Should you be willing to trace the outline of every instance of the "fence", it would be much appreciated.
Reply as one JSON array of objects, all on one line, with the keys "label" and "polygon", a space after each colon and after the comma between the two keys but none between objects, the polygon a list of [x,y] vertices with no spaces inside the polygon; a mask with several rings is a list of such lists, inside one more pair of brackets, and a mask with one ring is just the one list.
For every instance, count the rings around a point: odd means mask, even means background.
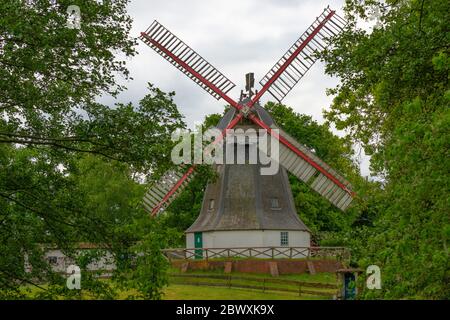
[{"label": "fence", "polygon": [[211,259],[230,258],[264,258],[268,259],[283,258],[333,258],[339,261],[350,261],[350,252],[348,248],[342,247],[243,247],[241,248],[188,248],[164,249],[163,252],[169,260],[190,259],[203,259],[207,260]]},{"label": "fence", "polygon": [[237,288],[259,290],[264,292],[271,291],[275,291],[295,293],[300,296],[303,294],[333,298],[337,293],[339,287],[335,284],[312,282],[307,282],[294,280],[256,277],[248,277],[227,275],[199,274],[170,274],[170,280],[171,284],[178,284],[202,286]]}]

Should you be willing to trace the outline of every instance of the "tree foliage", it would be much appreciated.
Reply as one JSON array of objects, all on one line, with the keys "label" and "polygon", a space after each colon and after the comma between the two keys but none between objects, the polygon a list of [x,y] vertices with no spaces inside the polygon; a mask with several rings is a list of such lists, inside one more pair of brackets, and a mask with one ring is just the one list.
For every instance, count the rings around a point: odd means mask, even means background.
[{"label": "tree foliage", "polygon": [[[341,78],[341,84],[329,92],[336,95],[330,110],[325,117],[338,128],[347,130],[349,139],[363,145],[366,152],[372,156],[371,165],[373,171],[384,178],[384,187],[381,194],[373,198],[372,208],[378,211],[374,228],[363,232],[360,256],[362,265],[375,264],[381,266],[383,286],[381,291],[368,292],[367,297],[404,298],[418,297],[427,298],[446,298],[450,296],[449,285],[449,256],[448,249],[449,231],[450,185],[449,172],[450,166],[449,49],[448,14],[450,10],[449,1],[347,1],[346,10],[349,26],[336,42],[336,47],[324,53],[328,73]],[[371,32],[359,27],[358,19],[366,20],[377,7],[380,14],[379,23]]]},{"label": "tree foliage", "polygon": [[[172,146],[171,131],[185,126],[173,100],[173,93],[165,93],[149,84],[148,93],[136,106],[126,102],[107,107],[97,102],[101,95],[115,95],[125,88],[118,84],[117,78],[130,79],[124,60],[135,55],[136,40],[129,36],[132,21],[126,11],[128,0],[94,1],[7,0],[0,3],[0,147],[0,275],[0,297],[21,297],[20,286],[27,284],[48,283],[48,288],[42,297],[73,296],[64,287],[64,282],[42,258],[45,245],[56,246],[85,266],[87,262],[75,256],[75,249],[79,241],[109,245],[109,251],[117,255],[131,246],[144,235],[118,232],[124,226],[130,226],[144,214],[138,205],[144,190],[135,181],[143,180],[170,165],[168,160]],[[81,12],[80,29],[68,28],[68,5],[79,5]],[[32,267],[31,274],[24,271],[25,256]],[[106,290],[93,290],[94,294],[105,296]],[[91,289],[100,288],[100,282],[92,281]]]}]

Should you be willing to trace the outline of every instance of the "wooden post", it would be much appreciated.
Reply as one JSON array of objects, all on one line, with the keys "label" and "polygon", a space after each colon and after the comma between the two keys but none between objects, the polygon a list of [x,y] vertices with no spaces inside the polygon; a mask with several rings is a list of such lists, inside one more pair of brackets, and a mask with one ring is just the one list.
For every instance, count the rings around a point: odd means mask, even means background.
[{"label": "wooden post", "polygon": [[263,293],[265,293],[266,289],[266,278],[264,278],[263,281]]},{"label": "wooden post", "polygon": [[299,296],[301,296],[301,285],[299,282]]}]

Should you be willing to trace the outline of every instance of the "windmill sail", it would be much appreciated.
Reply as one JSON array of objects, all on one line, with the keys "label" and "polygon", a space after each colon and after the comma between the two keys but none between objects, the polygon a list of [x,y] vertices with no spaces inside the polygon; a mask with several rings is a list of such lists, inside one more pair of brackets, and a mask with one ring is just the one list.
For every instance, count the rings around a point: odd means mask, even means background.
[{"label": "windmill sail", "polygon": [[327,7],[323,12],[288,50],[268,73],[264,76],[260,82],[263,88],[261,94],[266,90],[280,103],[284,98],[300,80],[317,60],[316,53],[321,51],[329,45],[328,38],[339,34],[346,24],[345,20],[340,17],[333,11]]},{"label": "windmill sail", "polygon": [[[279,130],[279,135],[285,139],[290,144],[296,148],[298,152],[296,152],[283,143],[279,143],[279,163],[290,172],[324,197],[341,210],[345,211],[352,201],[354,195],[351,189],[351,184],[316,155],[306,147],[297,142],[296,140],[274,125],[270,128]],[[269,141],[267,154],[270,152],[270,143]]]},{"label": "windmill sail", "polygon": [[156,182],[150,187],[144,197],[143,202],[143,207],[154,215],[158,214],[164,211],[170,204],[181,192],[193,178],[195,174],[194,167],[190,167],[186,172],[183,172],[181,167],[179,171],[173,170],[169,170]]},{"label": "windmill sail", "polygon": [[211,95],[218,100],[235,87],[235,84],[231,81],[190,47],[155,20],[146,31],[141,33],[140,39],[148,45],[164,58],[180,70]]},{"label": "windmill sail", "polygon": [[[143,199],[143,207],[154,215],[162,213],[184,189],[196,174],[195,165],[186,170],[186,166],[182,166],[177,170],[169,170],[156,182],[149,188]],[[227,130],[232,128],[239,122],[242,117],[242,113],[235,116],[235,112],[228,112],[221,120],[218,125],[218,129],[222,130],[222,134],[221,139],[216,139],[214,143],[219,143],[226,134]]]}]

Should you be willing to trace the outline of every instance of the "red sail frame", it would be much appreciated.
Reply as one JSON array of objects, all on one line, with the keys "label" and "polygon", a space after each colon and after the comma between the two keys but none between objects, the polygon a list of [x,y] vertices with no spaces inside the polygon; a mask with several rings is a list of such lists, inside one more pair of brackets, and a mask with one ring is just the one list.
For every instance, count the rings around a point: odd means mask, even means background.
[{"label": "red sail frame", "polygon": [[331,18],[332,18],[336,11],[331,11],[326,17],[315,29],[307,38],[286,61],[278,70],[272,77],[255,96],[252,100],[251,105],[257,102],[265,93],[271,86],[297,57],[308,44],[320,31]]}]

